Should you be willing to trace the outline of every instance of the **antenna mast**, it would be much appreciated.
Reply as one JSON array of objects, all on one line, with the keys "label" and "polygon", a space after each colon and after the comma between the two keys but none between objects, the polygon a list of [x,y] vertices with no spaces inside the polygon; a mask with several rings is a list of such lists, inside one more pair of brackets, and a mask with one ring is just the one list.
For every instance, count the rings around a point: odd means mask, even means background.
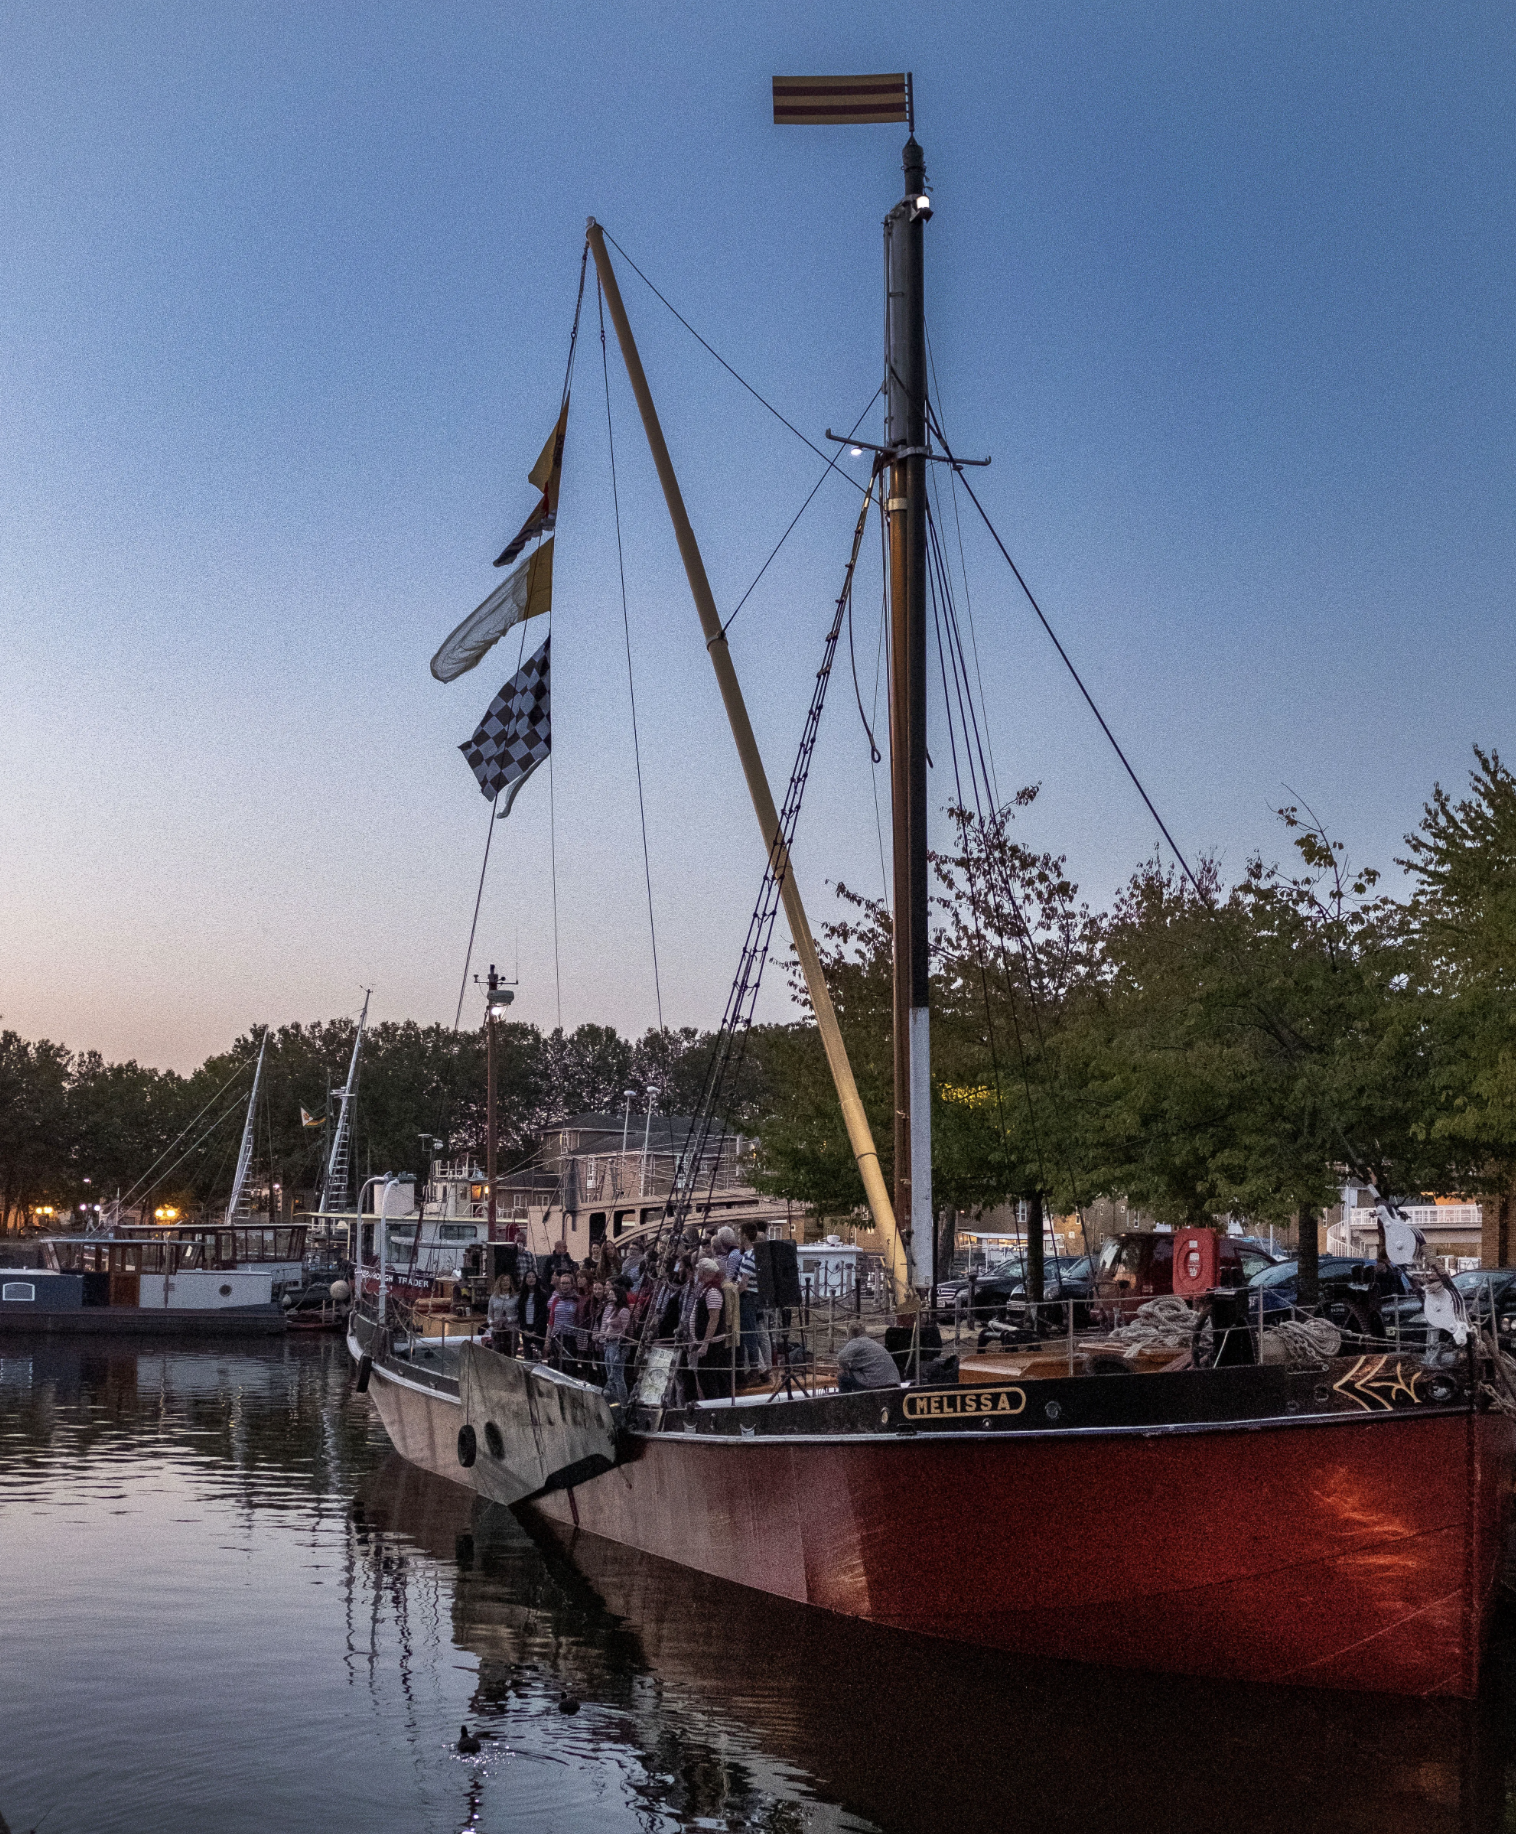
[{"label": "antenna mast", "polygon": [[232,1225],[236,1219],[252,1157],[255,1127],[255,1112],[268,1036],[266,1025],[256,1065],[231,1193],[225,1216],[226,1225]]},{"label": "antenna mast", "polygon": [[345,1207],[349,1193],[349,1171],[351,1151],[351,1112],[356,1093],[360,1055],[371,991],[367,989],[357,1029],[347,1080],[340,1094],[337,1120],[324,1177],[320,1208],[322,1214],[331,1212],[334,1205]]}]

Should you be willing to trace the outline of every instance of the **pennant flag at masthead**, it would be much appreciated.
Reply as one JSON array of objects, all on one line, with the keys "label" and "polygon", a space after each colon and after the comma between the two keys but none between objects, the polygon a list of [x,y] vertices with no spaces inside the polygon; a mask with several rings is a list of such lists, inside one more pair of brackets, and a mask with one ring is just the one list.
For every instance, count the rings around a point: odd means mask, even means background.
[{"label": "pennant flag at masthead", "polygon": [[773,77],[774,124],[861,124],[911,121],[911,81],[909,73],[855,76],[777,76]]},{"label": "pennant flag at masthead", "polygon": [[459,747],[475,775],[486,798],[492,800],[504,793],[505,800],[498,817],[507,816],[521,786],[550,753],[549,637],[498,693],[471,739]]}]

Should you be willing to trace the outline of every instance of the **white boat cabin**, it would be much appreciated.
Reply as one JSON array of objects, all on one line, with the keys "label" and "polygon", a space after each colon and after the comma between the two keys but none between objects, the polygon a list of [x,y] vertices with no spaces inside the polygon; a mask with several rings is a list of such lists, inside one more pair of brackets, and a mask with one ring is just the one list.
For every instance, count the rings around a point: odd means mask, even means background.
[{"label": "white boat cabin", "polygon": [[239,1225],[191,1225],[165,1230],[126,1230],[111,1236],[64,1236],[45,1238],[41,1244],[45,1269],[84,1276],[83,1304],[146,1309],[212,1311],[275,1304],[285,1290],[303,1285],[304,1225],[253,1226]]}]

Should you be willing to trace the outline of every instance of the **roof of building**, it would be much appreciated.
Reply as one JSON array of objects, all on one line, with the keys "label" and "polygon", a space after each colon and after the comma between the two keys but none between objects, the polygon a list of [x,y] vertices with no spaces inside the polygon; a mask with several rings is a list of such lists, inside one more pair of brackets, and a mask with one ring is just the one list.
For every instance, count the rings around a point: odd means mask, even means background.
[{"label": "roof of building", "polygon": [[696,1118],[688,1115],[666,1115],[654,1113],[650,1121],[646,1115],[632,1114],[629,1118],[623,1113],[588,1112],[551,1122],[540,1131],[544,1134],[583,1133],[613,1135],[618,1146],[624,1133],[629,1150],[640,1150],[645,1137],[661,1145],[684,1142],[698,1126]]}]

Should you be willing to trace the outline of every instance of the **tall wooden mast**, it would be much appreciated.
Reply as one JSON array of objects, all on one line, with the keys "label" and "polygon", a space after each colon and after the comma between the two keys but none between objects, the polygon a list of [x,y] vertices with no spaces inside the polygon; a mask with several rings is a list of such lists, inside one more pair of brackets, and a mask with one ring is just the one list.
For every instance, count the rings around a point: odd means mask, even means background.
[{"label": "tall wooden mast", "polygon": [[876,1229],[884,1241],[885,1263],[897,1301],[908,1299],[910,1274],[867,1118],[850,1066],[767,779],[700,551],[686,510],[600,227],[591,217],[587,227],[588,240],[674,528],[698,616],[767,853],[779,884],[782,904],[839,1099],[844,1123]]},{"label": "tall wooden mast", "polygon": [[912,133],[903,151],[904,196],[885,218],[887,448],[892,456],[888,510],[891,617],[891,775],[893,822],[894,1024],[894,1210],[909,1244],[915,1281],[919,1286],[932,1280],[933,1215],[931,1177],[926,730],[926,384],[923,231],[932,209],[925,191],[924,153]]}]

